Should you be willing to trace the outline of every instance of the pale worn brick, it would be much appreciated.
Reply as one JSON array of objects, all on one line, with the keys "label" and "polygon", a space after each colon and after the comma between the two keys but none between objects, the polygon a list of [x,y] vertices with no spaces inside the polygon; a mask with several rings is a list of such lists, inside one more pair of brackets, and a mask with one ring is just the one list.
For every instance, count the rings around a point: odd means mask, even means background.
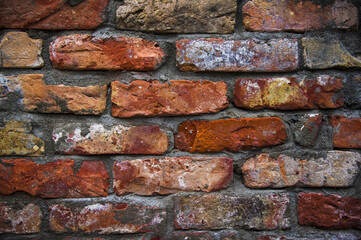
[{"label": "pale worn brick", "polygon": [[330,122],[333,128],[333,136],[332,138],[334,147],[339,148],[361,148],[361,118],[356,118],[348,117],[341,115],[335,115],[330,117]]},{"label": "pale worn brick", "polygon": [[196,81],[178,80],[172,80],[167,83],[161,83],[158,81],[149,82],[145,81],[134,81],[129,85],[122,84],[119,82],[112,82],[112,115],[118,117],[151,116],[178,115],[190,115],[204,113],[210,113],[217,112],[228,106],[227,94],[227,86],[225,82]]}]

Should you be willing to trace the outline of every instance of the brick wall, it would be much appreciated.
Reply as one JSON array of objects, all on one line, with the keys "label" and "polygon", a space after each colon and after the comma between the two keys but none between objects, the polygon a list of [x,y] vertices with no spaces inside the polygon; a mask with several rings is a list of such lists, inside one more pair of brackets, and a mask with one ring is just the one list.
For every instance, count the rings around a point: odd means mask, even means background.
[{"label": "brick wall", "polygon": [[361,239],[361,110],[361,51],[360,0],[205,0],[201,1],[177,0],[0,0],[0,68],[0,239],[191,239],[238,240],[313,239],[352,240]]}]

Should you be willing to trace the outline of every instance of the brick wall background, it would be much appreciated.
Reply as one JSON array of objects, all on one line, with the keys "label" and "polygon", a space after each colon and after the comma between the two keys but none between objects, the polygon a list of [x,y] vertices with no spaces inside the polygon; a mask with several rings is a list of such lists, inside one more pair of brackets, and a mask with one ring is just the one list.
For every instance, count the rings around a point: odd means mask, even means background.
[{"label": "brick wall background", "polygon": [[357,0],[272,0],[205,0],[198,2],[187,0],[0,0],[1,55],[0,96],[0,239],[217,239],[361,239],[361,181],[359,172],[361,161],[361,33],[360,20],[361,2]]}]

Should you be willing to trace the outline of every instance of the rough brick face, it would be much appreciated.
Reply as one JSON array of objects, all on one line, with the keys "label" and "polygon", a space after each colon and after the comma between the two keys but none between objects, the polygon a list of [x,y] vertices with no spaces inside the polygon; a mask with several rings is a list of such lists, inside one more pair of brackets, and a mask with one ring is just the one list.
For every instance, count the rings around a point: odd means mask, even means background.
[{"label": "rough brick face", "polygon": [[243,23],[246,29],[252,31],[268,31],[272,32],[287,31],[303,32],[311,30],[316,30],[330,28],[349,30],[356,30],[358,26],[358,17],[357,8],[352,4],[346,1],[336,1],[331,5],[324,6],[318,5],[310,1],[282,0],[269,1],[265,0],[251,0],[244,5],[242,9],[243,15]]},{"label": "rough brick face", "polygon": [[85,124],[72,124],[60,125],[53,130],[53,139],[55,143],[55,147],[56,151],[65,154],[78,154],[83,155],[106,154],[162,154],[167,150],[168,144],[168,138],[165,132],[155,125],[141,126],[132,126],[116,125],[109,129],[100,124]]},{"label": "rough brick face", "polygon": [[237,7],[236,0],[224,0],[222,1],[204,0],[194,5],[194,1],[184,0],[173,1],[169,0],[163,1],[154,1],[150,0],[140,1],[136,1],[126,0],[124,4],[117,9],[117,24],[120,29],[129,30],[144,31],[164,33],[230,33],[234,31],[235,20]]},{"label": "rough brick face", "polygon": [[248,229],[264,230],[277,229],[284,229],[289,227],[288,207],[289,201],[288,196],[270,195],[260,196],[236,197],[225,195],[207,195],[199,197],[197,196],[181,197],[177,198],[175,204],[175,223],[176,229],[220,229],[232,227],[240,227]]},{"label": "rough brick face", "polygon": [[43,155],[44,151],[44,144],[43,140],[31,134],[30,133],[32,129],[30,122],[26,121],[20,121],[12,120],[8,122],[5,122],[5,126],[2,128],[0,128],[0,155],[21,155],[38,156]]},{"label": "rough brick face", "polygon": [[163,63],[164,53],[157,43],[138,38],[130,37],[104,38],[100,38],[85,34],[74,34],[71,35],[60,37],[51,43],[49,49],[50,53],[50,57],[53,67],[60,69],[85,70],[119,70],[142,71],[149,71],[157,69]]},{"label": "rough brick face", "polygon": [[178,133],[175,137],[175,148],[176,148],[182,151],[195,152],[218,152],[226,150],[233,151],[240,151],[246,149],[254,149],[281,144],[285,142],[287,138],[285,127],[280,119],[270,117],[272,118],[255,118],[233,119],[209,121],[205,120],[185,121],[178,126]]},{"label": "rough brick face", "polygon": [[0,20],[0,28],[28,28],[54,30],[67,29],[94,29],[99,26],[103,18],[103,12],[108,4],[109,0],[92,0],[76,1],[76,5],[71,3],[75,1],[57,0],[13,0],[9,1],[3,1],[0,7],[0,15],[3,16]]},{"label": "rough brick face", "polygon": [[107,192],[109,184],[109,176],[104,164],[102,161],[84,161],[81,166],[78,172],[74,175],[74,160],[66,159],[44,164],[43,165],[37,164],[30,160],[18,159],[13,159],[5,160],[2,161],[7,164],[12,164],[13,166],[8,168],[1,164],[0,165],[0,182],[4,187],[0,189],[0,193],[8,195],[18,191],[24,191],[34,196],[45,198],[56,198],[93,197],[108,196]]},{"label": "rough brick face", "polygon": [[317,139],[319,134],[319,130],[322,123],[322,115],[320,114],[308,114],[301,118],[299,122],[295,124],[296,128],[294,132],[295,140],[295,142],[299,144],[306,147],[310,147],[314,145]]},{"label": "rough brick face", "polygon": [[335,108],[343,106],[343,97],[338,95],[338,92],[342,90],[343,86],[342,82],[343,78],[325,75],[321,75],[312,79],[300,78],[287,78],[283,77],[275,78],[245,79],[239,79],[237,80],[234,92],[234,102],[236,106],[249,109],[261,109],[265,108],[285,110],[306,109],[329,108]]},{"label": "rough brick face", "polygon": [[98,204],[89,205],[82,208],[71,208],[62,204],[52,205],[49,209],[49,218],[51,230],[58,232],[75,232],[82,231],[86,233],[98,233],[102,234],[115,233],[126,233],[149,232],[153,232],[158,230],[162,226],[165,221],[166,213],[163,209],[155,207],[143,206],[139,203],[135,204],[119,203],[96,203]]},{"label": "rough brick face", "polygon": [[328,196],[318,193],[300,193],[298,196],[298,218],[299,224],[303,225],[314,226],[327,229],[337,229],[354,228],[360,230],[361,228],[361,200],[351,197],[342,197],[338,195],[333,194]]},{"label": "rough brick face", "polygon": [[40,226],[42,218],[42,213],[40,209],[37,205],[31,203],[27,205],[21,209],[17,210],[12,206],[4,203],[0,203],[0,233],[10,233],[23,234],[36,233],[40,231]]},{"label": "rough brick face", "polygon": [[361,118],[350,118],[340,115],[330,116],[330,122],[333,128],[333,138],[332,136],[334,147],[339,148],[361,148]]},{"label": "rough brick face", "polygon": [[119,82],[112,82],[112,115],[118,117],[151,116],[174,115],[187,115],[217,112],[228,106],[227,94],[227,86],[225,82],[196,81],[176,80],[171,80],[170,83],[161,83],[158,81],[149,82],[145,81],[134,81],[129,85],[122,84]]},{"label": "rough brick face", "polygon": [[236,72],[240,71],[249,72],[284,72],[298,70],[298,44],[296,39],[273,39],[266,41],[256,39],[236,40],[210,39],[185,39],[178,40],[176,45],[177,49],[177,66],[183,71],[211,71]]},{"label": "rough brick face", "polygon": [[247,160],[242,167],[242,173],[244,177],[245,186],[253,188],[282,188],[291,186],[310,187],[352,187],[359,173],[358,163],[361,163],[361,157],[358,153],[338,151],[328,151],[326,158],[319,158],[301,159],[295,158],[282,154],[275,158],[270,157],[268,154],[261,154],[253,158]]},{"label": "rough brick face", "polygon": [[117,194],[122,194],[132,192],[142,195],[167,194],[185,191],[197,191],[212,192],[226,187],[232,182],[233,172],[233,163],[232,159],[226,158],[192,158],[181,157],[177,158],[167,158],[158,160],[154,159],[137,160],[116,162],[113,169],[114,183],[114,188]]},{"label": "rough brick face", "polygon": [[28,33],[22,32],[10,32],[4,34],[0,42],[0,68],[40,68],[44,66],[44,62],[41,56],[42,47],[43,41],[40,39],[33,39],[29,37]]}]

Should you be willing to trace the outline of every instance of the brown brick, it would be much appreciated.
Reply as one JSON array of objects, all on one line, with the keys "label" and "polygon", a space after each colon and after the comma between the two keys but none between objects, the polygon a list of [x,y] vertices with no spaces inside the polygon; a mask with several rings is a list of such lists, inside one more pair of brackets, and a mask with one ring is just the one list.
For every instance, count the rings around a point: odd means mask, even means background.
[{"label": "brown brick", "polygon": [[86,206],[82,208],[71,208],[62,204],[52,205],[49,209],[49,215],[50,227],[52,231],[61,232],[75,232],[82,231],[86,233],[97,233],[101,234],[116,233],[127,233],[150,232],[159,231],[159,229],[165,222],[166,214],[165,210],[157,207],[143,206],[140,202],[135,204],[119,203],[120,204],[110,203],[99,203]]},{"label": "brown brick", "polygon": [[55,143],[55,148],[57,152],[65,154],[78,154],[83,155],[106,154],[162,154],[167,150],[168,144],[168,138],[165,132],[160,129],[158,125],[136,126],[115,125],[110,129],[108,129],[101,124],[95,124],[85,123],[81,124],[73,123],[64,125],[60,125],[53,130],[53,139]]},{"label": "brown brick", "polygon": [[226,187],[232,182],[233,174],[233,163],[232,159],[215,157],[207,158],[203,158],[177,157],[179,158],[152,159],[138,160],[115,162],[113,170],[114,182],[114,189],[118,195],[131,192],[142,195],[169,194],[184,191],[197,191],[212,192]]},{"label": "brown brick", "polygon": [[112,115],[116,117],[153,116],[176,115],[187,115],[218,112],[228,106],[227,94],[227,86],[225,82],[198,81],[176,80],[171,80],[169,84],[156,81],[149,82],[145,81],[134,81],[129,85],[122,84],[118,81],[112,82]]},{"label": "brown brick", "polygon": [[307,68],[312,69],[342,68],[348,68],[352,67],[361,68],[361,58],[353,55],[349,52],[339,40],[331,38],[330,39],[322,38],[302,38],[303,53],[304,63]]},{"label": "brown brick", "polygon": [[239,227],[249,229],[263,230],[278,229],[284,229],[289,227],[289,215],[288,217],[289,200],[286,195],[281,196],[273,194],[261,196],[257,195],[258,196],[236,197],[225,195],[212,195],[196,196],[180,197],[176,199],[175,214],[175,223],[176,229],[220,229],[234,227]]},{"label": "brown brick", "polygon": [[242,167],[242,173],[244,177],[245,186],[253,188],[282,188],[291,186],[310,187],[349,187],[353,185],[359,173],[358,163],[361,163],[361,157],[358,153],[338,151],[329,151],[325,158],[319,158],[301,159],[292,157],[282,154],[275,158],[270,157],[268,154],[261,154],[247,160]]},{"label": "brown brick", "polygon": [[165,55],[163,51],[156,42],[148,41],[140,38],[128,37],[106,38],[100,38],[85,34],[75,34],[71,35],[60,37],[51,43],[49,48],[50,54],[50,59],[52,62],[53,67],[60,69],[85,70],[119,70],[142,71],[149,71],[157,69],[162,65]]},{"label": "brown brick", "polygon": [[15,207],[0,202],[0,233],[10,233],[23,234],[36,233],[40,231],[40,226],[42,218],[42,214],[40,208],[32,203],[27,205],[23,208],[15,211]]},{"label": "brown brick", "polygon": [[24,32],[8,32],[3,35],[0,42],[0,68],[40,68],[44,66],[44,62],[41,56],[42,47],[43,41],[40,39],[33,39],[29,37],[28,33]]},{"label": "brown brick", "polygon": [[0,188],[0,193],[8,195],[18,191],[24,191],[34,196],[38,196],[44,198],[66,198],[89,197],[95,197],[106,196],[108,195],[107,191],[109,186],[109,176],[104,163],[101,161],[84,161],[81,166],[79,171],[74,175],[74,160],[59,160],[41,165],[37,164],[30,160],[18,159],[11,159],[2,161],[7,164],[12,164],[12,166],[7,168],[4,165],[0,164],[0,183],[4,184],[5,188]]},{"label": "brown brick", "polygon": [[5,122],[5,126],[0,129],[0,155],[21,155],[38,156],[43,155],[44,151],[44,142],[40,139],[30,133],[32,129],[30,122],[26,121],[20,121],[12,120],[8,122]]},{"label": "brown brick", "polygon": [[361,118],[350,118],[340,115],[330,116],[330,122],[333,128],[333,143],[335,148],[361,148]]},{"label": "brown brick", "polygon": [[246,29],[252,31],[258,31],[275,32],[284,31],[303,32],[311,30],[318,30],[328,28],[334,29],[357,30],[358,24],[358,17],[357,8],[352,4],[347,1],[336,1],[332,4],[324,6],[315,4],[311,1],[281,0],[268,1],[266,0],[251,0],[244,5],[242,9],[243,15],[243,23]]},{"label": "brown brick", "polygon": [[351,197],[343,197],[334,194],[327,196],[320,193],[300,193],[298,196],[298,218],[299,224],[303,225],[314,226],[321,228],[330,229],[341,229],[350,228],[361,229],[361,200]]},{"label": "brown brick", "polygon": [[284,110],[309,109],[326,108],[335,108],[343,106],[343,98],[337,93],[342,90],[343,86],[342,82],[343,78],[325,75],[321,75],[311,79],[291,77],[264,78],[254,79],[238,79],[236,83],[234,94],[234,102],[236,106],[249,109],[261,109],[266,108]]},{"label": "brown brick", "polygon": [[184,71],[213,71],[236,72],[240,71],[249,72],[284,72],[297,70],[299,62],[298,55],[298,46],[297,39],[273,39],[266,41],[256,39],[236,40],[210,39],[185,39],[178,40],[176,45],[177,49],[177,64],[180,69]]},{"label": "brown brick", "polygon": [[182,151],[195,152],[218,152],[226,150],[233,151],[240,151],[246,149],[254,149],[281,144],[285,142],[287,138],[285,127],[279,118],[270,117],[268,118],[251,118],[237,119],[217,120],[213,121],[203,120],[185,121],[178,126],[178,133],[175,137],[175,148],[176,148]]},{"label": "brown brick", "polygon": [[117,24],[120,29],[129,30],[165,33],[230,33],[234,31],[235,20],[236,16],[237,4],[235,0],[225,0],[221,1],[205,0],[198,2],[196,8],[192,0],[165,1],[154,1],[150,0],[140,1],[124,0],[125,3],[117,9]]},{"label": "brown brick", "polygon": [[95,29],[102,23],[103,13],[109,1],[110,0],[92,0],[76,1],[80,4],[70,4],[72,1],[60,0],[12,0],[10,1],[3,1],[0,7],[0,15],[3,16],[0,20],[0,28],[29,28],[55,30],[66,29]]}]

